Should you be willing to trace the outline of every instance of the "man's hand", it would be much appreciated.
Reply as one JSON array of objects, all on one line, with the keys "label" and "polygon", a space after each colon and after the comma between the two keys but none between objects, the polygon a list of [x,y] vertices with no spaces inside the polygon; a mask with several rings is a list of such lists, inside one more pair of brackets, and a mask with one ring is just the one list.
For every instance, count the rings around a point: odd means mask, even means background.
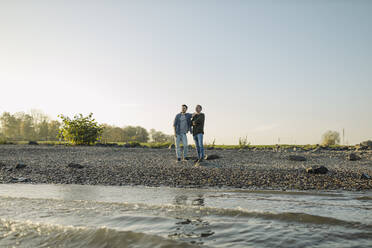
[{"label": "man's hand", "polygon": [[197,113],[194,112],[192,115],[193,118]]}]

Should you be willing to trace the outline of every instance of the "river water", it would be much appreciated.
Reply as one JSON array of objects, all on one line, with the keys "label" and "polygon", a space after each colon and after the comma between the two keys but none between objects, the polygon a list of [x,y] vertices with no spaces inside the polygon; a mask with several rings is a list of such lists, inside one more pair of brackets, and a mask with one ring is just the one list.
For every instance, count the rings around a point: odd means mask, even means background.
[{"label": "river water", "polygon": [[372,192],[312,192],[290,191],[264,191],[217,189],[188,189],[161,187],[157,188],[146,187],[67,185],[0,184],[0,247],[149,247],[308,247],[372,247]]}]

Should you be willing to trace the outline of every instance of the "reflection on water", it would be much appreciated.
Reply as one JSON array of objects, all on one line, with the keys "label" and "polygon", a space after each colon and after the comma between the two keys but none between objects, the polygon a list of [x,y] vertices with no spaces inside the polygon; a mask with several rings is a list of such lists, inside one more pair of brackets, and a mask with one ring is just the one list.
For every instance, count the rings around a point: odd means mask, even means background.
[{"label": "reflection on water", "polygon": [[183,205],[188,206],[186,205],[199,206],[204,206],[204,200],[205,202],[204,195],[202,194],[198,194],[197,196],[193,196],[188,199],[189,198],[188,195],[180,194],[178,196],[177,194],[174,198],[173,204],[178,205]]},{"label": "reflection on water", "polygon": [[66,200],[73,200],[78,199],[85,200],[96,199],[100,194],[100,188],[98,187],[80,187],[76,185],[60,185],[59,191],[61,195],[62,198]]},{"label": "reflection on water", "polygon": [[[204,243],[203,239],[207,237],[211,236],[215,233],[212,230],[208,221],[203,219],[204,214],[199,211],[195,211],[194,215],[188,215],[184,218],[180,217],[177,217],[178,222],[175,223],[175,230],[168,235],[169,238],[176,239],[180,239],[195,244],[199,245],[203,245]],[[174,198],[173,205],[194,206],[204,206],[204,195],[200,193],[195,196],[190,196],[183,194],[177,194]]]},{"label": "reflection on water", "polygon": [[[62,247],[100,247],[98,241],[106,242],[111,247],[122,247],[124,243],[115,243],[115,239],[124,242],[129,238],[134,242],[133,246],[143,247],[166,246],[168,241],[176,242],[167,247],[187,247],[184,242],[188,244],[205,245],[212,247],[305,247],[315,243],[318,247],[370,247],[372,240],[372,196],[371,192],[297,192],[259,191],[216,189],[190,189],[168,188],[92,186],[74,185],[32,185],[15,184],[11,185],[0,185],[0,247],[18,247],[14,240],[23,243],[25,247],[34,247],[35,243],[44,242],[46,247],[57,243]],[[68,245],[78,241],[76,246]]]}]

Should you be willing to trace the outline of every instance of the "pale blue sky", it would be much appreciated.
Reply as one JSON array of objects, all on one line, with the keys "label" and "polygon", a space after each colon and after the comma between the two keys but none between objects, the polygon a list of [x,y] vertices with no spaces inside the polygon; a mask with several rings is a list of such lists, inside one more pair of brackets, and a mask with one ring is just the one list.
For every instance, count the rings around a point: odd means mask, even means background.
[{"label": "pale blue sky", "polygon": [[334,0],[303,1],[299,0],[217,1],[206,0],[182,1],[173,0],[143,1],[102,1],[67,0],[63,1],[11,0],[0,0],[0,80],[1,86],[0,111],[25,111],[35,108],[40,109],[56,119],[58,114],[93,113],[98,121],[120,126],[137,125],[172,133],[171,123],[181,104],[186,103],[192,112],[196,104],[203,105],[206,116],[206,141],[211,142],[215,138],[217,143],[236,144],[239,138],[245,136],[254,144],[273,144],[281,137],[281,143],[318,143],[323,133],[328,130],[340,131],[345,128],[347,141],[352,144],[372,138],[372,118],[371,114],[372,98],[372,1]]}]

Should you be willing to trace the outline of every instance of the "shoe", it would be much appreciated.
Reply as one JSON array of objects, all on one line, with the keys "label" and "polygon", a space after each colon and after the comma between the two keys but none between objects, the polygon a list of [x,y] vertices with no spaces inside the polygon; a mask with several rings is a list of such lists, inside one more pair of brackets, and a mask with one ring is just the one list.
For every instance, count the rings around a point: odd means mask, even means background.
[{"label": "shoe", "polygon": [[189,157],[185,157],[184,160],[186,160],[186,161],[191,159],[187,158]]},{"label": "shoe", "polygon": [[201,160],[199,159],[197,159],[193,162],[197,163]]},{"label": "shoe", "polygon": [[200,157],[199,162],[203,162],[204,160],[205,159],[201,158]]},{"label": "shoe", "polygon": [[177,158],[177,162],[180,162],[181,160],[181,158]]}]

